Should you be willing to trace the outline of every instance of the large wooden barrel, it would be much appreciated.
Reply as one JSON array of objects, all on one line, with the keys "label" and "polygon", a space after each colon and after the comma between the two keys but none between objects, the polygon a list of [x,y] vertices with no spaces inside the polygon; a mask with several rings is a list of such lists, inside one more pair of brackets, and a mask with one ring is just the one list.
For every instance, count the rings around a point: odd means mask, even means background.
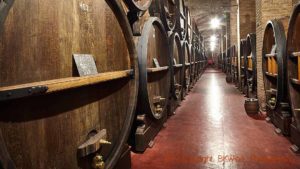
[{"label": "large wooden barrel", "polygon": [[225,74],[226,72],[226,59],[227,61],[226,57],[227,59],[226,51],[223,51],[222,55],[223,59],[222,66],[222,70]]},{"label": "large wooden barrel", "polygon": [[183,94],[184,96],[187,95],[191,87],[191,83],[190,85],[192,72],[191,59],[191,53],[190,48],[187,42],[186,41],[182,41],[182,48],[183,52],[182,52],[184,56],[185,65],[184,66],[185,70],[184,79],[184,87]]},{"label": "large wooden barrel", "polygon": [[196,70],[196,79],[198,80],[200,77],[201,70],[200,63],[201,63],[200,60],[201,62],[200,50],[201,49],[197,48],[195,50],[195,56]]},{"label": "large wooden barrel", "polygon": [[265,28],[263,39],[262,54],[263,58],[262,62],[262,66],[264,77],[264,84],[267,102],[267,120],[269,120],[277,127],[276,132],[281,133],[288,135],[289,133],[289,125],[291,118],[287,96],[286,67],[286,60],[285,56],[286,52],[286,30],[288,22],[288,17],[280,20],[276,19],[268,21],[268,22]]},{"label": "large wooden barrel", "polygon": [[123,1],[127,4],[131,11],[139,12],[143,12],[147,10],[148,10],[148,9],[150,6],[152,2],[152,0],[125,0]]},{"label": "large wooden barrel", "polygon": [[256,73],[257,75],[256,64],[256,34],[252,33],[253,34],[248,34],[246,41],[245,50],[244,49],[246,62],[246,66],[245,64],[246,79],[247,85],[246,96],[250,98],[256,98],[257,96],[257,78]]},{"label": "large wooden barrel", "polygon": [[153,0],[152,4],[150,7],[149,11],[151,15],[151,16],[155,16],[160,18],[162,22],[165,27],[166,31],[173,31],[175,27],[176,23],[176,18],[177,8],[175,0]]},{"label": "large wooden barrel", "polygon": [[231,66],[232,68],[231,63],[231,53],[232,51],[230,46],[226,51],[226,81],[227,83],[231,83],[232,81],[233,76],[232,75]]},{"label": "large wooden barrel", "polygon": [[193,29],[192,20],[190,12],[190,11],[186,6],[185,13],[187,25],[187,36],[186,41],[187,39],[188,43],[192,44],[193,36]]},{"label": "large wooden barrel", "polygon": [[241,64],[240,69],[241,75],[240,90],[242,93],[246,93],[247,87],[246,69],[245,66],[246,68],[246,64],[245,49],[247,44],[246,43],[246,39],[241,39],[240,44],[240,60]]},{"label": "large wooden barrel", "polygon": [[140,74],[139,81],[139,95],[137,105],[137,118],[133,129],[131,143],[135,151],[141,152],[145,150],[161,128],[167,114],[166,107],[167,107],[170,90],[171,62],[168,45],[168,38],[163,25],[158,17],[151,17],[144,23],[142,34],[138,41],[137,49]]},{"label": "large wooden barrel", "polygon": [[0,65],[0,104],[1,108],[0,123],[1,132],[0,139],[0,157],[1,168],[16,168],[31,169],[54,168],[67,169],[105,167],[109,169],[114,167],[122,152],[131,128],[137,95],[138,73],[137,59],[131,31],[126,16],[118,0],[81,2],[73,0],[57,0],[51,1],[41,0],[19,1],[1,1],[1,6]]},{"label": "large wooden barrel", "polygon": [[231,49],[231,71],[233,72],[231,72],[233,79],[233,83],[236,84],[238,83],[238,67],[237,62],[238,64],[237,59],[237,50],[235,45],[233,45]]},{"label": "large wooden barrel", "polygon": [[171,100],[169,113],[172,114],[179,105],[181,101],[183,98],[184,78],[184,59],[182,51],[182,44],[179,36],[177,32],[173,33],[169,36],[170,55],[172,62],[173,67],[172,65],[171,82]]},{"label": "large wooden barrel", "polygon": [[187,31],[187,24],[185,8],[186,8],[184,2],[184,0],[175,0],[177,7],[176,21],[176,25],[175,28],[178,33],[180,36],[181,40],[185,40],[186,39]]},{"label": "large wooden barrel", "polygon": [[196,71],[195,56],[195,49],[193,45],[191,44],[189,44],[190,57],[191,69],[191,76],[190,81],[191,87],[193,87],[196,81]]},{"label": "large wooden barrel", "polygon": [[300,4],[296,5],[293,11],[292,15],[290,19],[287,38],[287,71],[288,85],[290,100],[291,107],[293,115],[293,118],[291,126],[291,140],[294,145],[291,148],[294,152],[299,153],[300,143],[300,51],[300,42],[299,44],[300,33],[299,28],[300,30],[300,21],[299,17],[300,11]]}]

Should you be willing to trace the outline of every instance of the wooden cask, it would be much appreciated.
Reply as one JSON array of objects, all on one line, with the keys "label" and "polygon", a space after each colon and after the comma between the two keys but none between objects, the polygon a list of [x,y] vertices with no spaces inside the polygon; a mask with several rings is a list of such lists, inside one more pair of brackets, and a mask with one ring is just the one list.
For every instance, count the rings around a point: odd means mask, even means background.
[{"label": "wooden cask", "polygon": [[201,49],[197,48],[195,50],[195,57],[196,71],[196,79],[198,80],[200,77],[201,68],[200,67],[200,60],[201,62],[200,56],[201,58],[200,54],[200,50]]},{"label": "wooden cask", "polygon": [[240,91],[244,94],[246,94],[247,86],[246,70],[245,66],[246,68],[246,62],[245,51],[247,43],[246,44],[246,39],[241,39],[240,44],[240,59],[241,63],[240,70],[241,74]]},{"label": "wooden cask", "polygon": [[250,98],[257,98],[257,81],[256,58],[256,34],[252,33],[253,34],[248,34],[246,41],[245,50],[245,54],[244,58],[246,62],[245,67],[246,77],[247,85],[246,96]]},{"label": "wooden cask", "polygon": [[150,7],[149,11],[151,15],[151,16],[155,16],[160,18],[164,26],[166,31],[172,31],[175,29],[176,21],[177,9],[177,5],[175,0],[153,0],[152,4]]},{"label": "wooden cask", "polygon": [[136,113],[137,115],[136,120],[132,129],[131,140],[131,144],[136,152],[144,152],[148,146],[150,146],[154,138],[161,128],[167,117],[167,107],[170,90],[171,64],[171,60],[168,45],[168,38],[161,21],[156,17],[150,17],[144,24],[141,36],[138,39],[137,49],[138,55],[139,71],[140,69],[139,78],[139,93]]},{"label": "wooden cask", "polygon": [[285,135],[289,135],[289,126],[291,119],[291,115],[287,95],[286,68],[286,35],[288,22],[288,18],[283,18],[281,19],[276,19],[268,21],[264,31],[263,42],[262,54],[263,58],[262,63],[264,82],[267,104],[267,120],[272,122],[276,127],[276,132],[281,133]]},{"label": "wooden cask", "polygon": [[194,86],[196,81],[195,76],[196,76],[196,72],[195,69],[196,71],[195,58],[195,49],[192,44],[189,44],[190,57],[191,69],[191,74],[190,83],[192,88]]},{"label": "wooden cask", "polygon": [[16,1],[1,1],[2,11],[1,23],[0,48],[0,95],[1,105],[0,126],[1,130],[0,141],[1,150],[0,155],[1,168],[43,169],[48,168],[72,169],[81,168],[113,168],[121,155],[128,137],[133,119],[137,95],[138,77],[138,64],[130,27],[119,0],[101,1],[90,1],[60,0],[48,1],[44,0]]},{"label": "wooden cask", "polygon": [[192,43],[195,49],[195,59],[196,79],[198,80],[200,76],[200,45],[199,34],[200,34],[197,26],[194,20],[193,21],[193,31],[194,29],[193,34],[193,36]]},{"label": "wooden cask", "polygon": [[185,8],[186,8],[185,5],[184,0],[175,0],[176,5],[177,5],[176,22],[175,31],[178,32],[179,36],[180,36],[181,40],[186,40],[187,30],[187,22]]},{"label": "wooden cask", "polygon": [[200,76],[203,74],[206,67],[205,51],[204,40],[203,36],[199,35],[199,41],[200,57],[200,71],[201,69],[200,74]]},{"label": "wooden cask", "polygon": [[231,55],[232,63],[231,67],[232,65],[232,70],[231,70],[232,72],[233,82],[235,85],[238,84],[238,72],[237,57],[237,50],[235,45],[233,45],[231,49]]},{"label": "wooden cask", "polygon": [[300,147],[300,54],[299,56],[300,50],[300,45],[299,41],[300,33],[299,31],[300,27],[300,21],[299,17],[300,11],[300,4],[297,4],[294,9],[291,16],[288,29],[287,42],[287,52],[286,56],[287,60],[287,76],[290,102],[292,114],[291,135],[291,141],[294,145],[290,147],[295,153],[300,153],[299,149]]},{"label": "wooden cask", "polygon": [[231,47],[229,47],[226,51],[226,81],[227,83],[231,83],[232,81],[232,75],[231,66],[232,68],[231,63]]},{"label": "wooden cask", "polygon": [[170,56],[172,61],[172,65],[171,82],[171,87],[170,104],[170,109],[169,111],[170,115],[174,114],[175,109],[179,106],[180,103],[183,98],[184,78],[184,59],[182,51],[182,44],[179,37],[178,33],[172,33],[169,37]]},{"label": "wooden cask", "polygon": [[192,74],[191,57],[191,53],[190,48],[187,42],[186,41],[182,41],[182,47],[184,58],[185,63],[184,66],[185,71],[184,76],[184,87],[183,94],[185,97],[188,93],[191,87],[191,78]]},{"label": "wooden cask", "polygon": [[190,12],[190,11],[186,6],[185,13],[187,25],[187,35],[186,39],[188,42],[188,43],[192,44],[193,42],[192,43],[193,37],[193,29],[192,20]]}]

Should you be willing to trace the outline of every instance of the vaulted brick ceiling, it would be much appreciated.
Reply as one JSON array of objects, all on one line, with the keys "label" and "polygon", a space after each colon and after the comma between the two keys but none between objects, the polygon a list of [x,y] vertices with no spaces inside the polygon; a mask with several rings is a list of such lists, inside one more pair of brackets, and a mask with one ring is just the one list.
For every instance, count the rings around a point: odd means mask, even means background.
[{"label": "vaulted brick ceiling", "polygon": [[195,20],[202,35],[206,40],[213,34],[219,30],[212,30],[210,27],[210,22],[211,18],[215,17],[222,18],[222,22],[224,23],[226,22],[226,18],[225,13],[230,13],[231,8],[231,1],[233,0],[185,0],[185,5],[189,7],[191,14],[191,15]]}]

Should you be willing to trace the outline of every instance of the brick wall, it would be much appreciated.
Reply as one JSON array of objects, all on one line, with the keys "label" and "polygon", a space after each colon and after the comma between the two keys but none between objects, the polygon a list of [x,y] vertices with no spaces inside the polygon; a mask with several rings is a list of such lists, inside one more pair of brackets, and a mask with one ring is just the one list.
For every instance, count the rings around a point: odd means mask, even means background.
[{"label": "brick wall", "polygon": [[267,21],[271,19],[278,18],[287,17],[285,16],[290,16],[291,13],[293,8],[293,5],[297,3],[300,0],[256,0],[256,25],[257,47],[257,58],[258,88],[258,97],[261,107],[265,107],[265,97],[263,81],[262,64],[262,44],[264,29]]},{"label": "brick wall", "polygon": [[236,45],[237,43],[237,5],[236,0],[231,0],[231,4],[230,17],[230,33],[229,38],[230,36],[229,40],[230,39],[229,47],[233,45]]},{"label": "brick wall", "polygon": [[[243,38],[241,39],[246,38],[247,34],[255,32],[256,28],[255,24],[256,22],[255,8],[256,8],[255,4],[255,0],[239,0],[239,4],[240,26],[240,37]],[[231,0],[231,6],[230,25],[230,42],[231,40],[230,46],[237,44],[238,40],[237,39],[237,0]]]},{"label": "brick wall", "polygon": [[255,4],[255,0],[240,0],[239,4],[240,12],[240,38],[242,39],[246,38],[249,33],[252,33],[256,31],[256,19]]}]

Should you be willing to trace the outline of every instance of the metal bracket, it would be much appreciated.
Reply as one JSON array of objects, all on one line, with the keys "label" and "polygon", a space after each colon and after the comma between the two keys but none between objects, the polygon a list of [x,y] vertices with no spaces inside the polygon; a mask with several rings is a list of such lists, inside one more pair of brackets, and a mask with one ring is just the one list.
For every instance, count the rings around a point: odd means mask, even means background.
[{"label": "metal bracket", "polygon": [[48,87],[46,86],[37,86],[33,87],[30,87],[18,89],[10,90],[2,92],[0,92],[0,101],[4,101],[9,100],[16,99],[24,97],[40,95],[45,94],[48,89]]},{"label": "metal bracket", "polygon": [[131,70],[129,73],[130,79],[134,79],[135,77],[135,70],[133,66],[132,65]]}]

